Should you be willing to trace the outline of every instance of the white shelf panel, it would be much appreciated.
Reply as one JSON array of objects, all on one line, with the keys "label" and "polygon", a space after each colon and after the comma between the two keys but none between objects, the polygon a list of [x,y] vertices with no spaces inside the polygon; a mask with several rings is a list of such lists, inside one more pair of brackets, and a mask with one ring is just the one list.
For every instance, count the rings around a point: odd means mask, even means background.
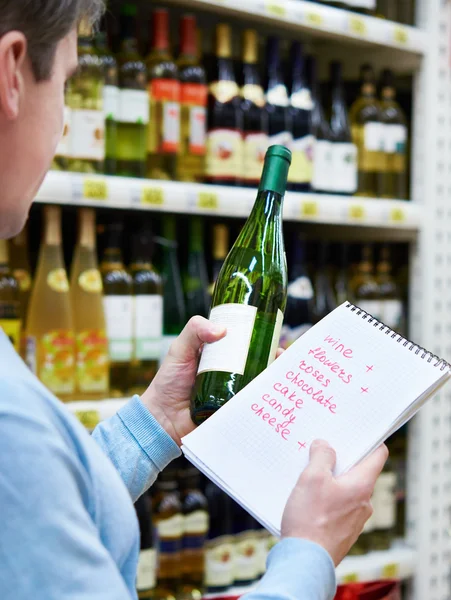
[{"label": "white shelf panel", "polygon": [[90,430],[94,429],[97,424],[113,416],[127,403],[129,399],[108,399],[104,400],[67,402],[66,406],[70,412],[80,420],[80,422]]},{"label": "white shelf panel", "polygon": [[296,0],[241,0],[169,0],[174,3],[202,10],[208,10],[223,15],[233,15],[248,21],[260,20],[280,28],[302,30],[316,37],[326,37],[347,42],[397,49],[409,54],[421,55],[426,52],[428,44],[426,34],[417,28],[403,25],[374,17],[370,17],[308,1]]},{"label": "white shelf panel", "polygon": [[[84,175],[75,173],[57,172],[49,172],[37,196],[38,202],[77,206],[90,206],[108,208],[144,210],[185,214],[197,214],[224,217],[247,218],[252,208],[256,194],[255,189],[116,177]],[[285,200],[284,217],[287,221],[318,223],[336,225],[376,227],[391,230],[418,230],[423,220],[422,207],[411,202],[396,200],[362,199],[354,197],[306,194],[288,192]]]}]

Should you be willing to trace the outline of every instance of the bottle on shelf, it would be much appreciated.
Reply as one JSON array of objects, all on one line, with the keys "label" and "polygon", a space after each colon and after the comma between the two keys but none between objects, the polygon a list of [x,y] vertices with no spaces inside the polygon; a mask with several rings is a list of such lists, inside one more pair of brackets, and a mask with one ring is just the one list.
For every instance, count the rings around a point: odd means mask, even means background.
[{"label": "bottle on shelf", "polygon": [[205,562],[205,545],[209,527],[209,517],[207,500],[200,488],[200,472],[195,468],[187,465],[179,474],[183,520],[182,570],[182,586],[180,591],[183,598],[191,598],[195,600],[202,597],[204,592]]},{"label": "bottle on shelf", "polygon": [[102,173],[104,169],[105,151],[105,124],[103,104],[104,75],[102,62],[92,43],[92,29],[84,19],[79,26],[78,51],[78,69],[74,76],[68,81],[66,96],[68,106],[70,110],[71,129],[70,136],[70,157],[68,161],[68,170],[86,173]]},{"label": "bottle on shelf", "polygon": [[146,173],[147,144],[149,116],[149,96],[147,88],[147,71],[146,66],[139,53],[136,35],[137,24],[136,23],[137,9],[135,4],[126,3],[122,5],[120,21],[121,29],[121,49],[118,56],[119,74],[119,112],[117,122],[117,144],[116,165],[117,175],[136,177],[145,177]]},{"label": "bottle on shelf", "polygon": [[286,303],[287,275],[282,228],[282,208],[291,158],[290,150],[282,146],[272,146],[268,150],[257,197],[253,210],[225,262],[214,291],[210,320],[219,324],[227,324],[227,336],[219,342],[204,347],[191,404],[191,415],[195,423],[199,424],[211,415],[260,373],[275,359]]},{"label": "bottle on shelf", "polygon": [[376,86],[374,70],[369,64],[362,66],[360,75],[361,83],[360,97],[355,101],[350,110],[350,116],[353,140],[358,150],[358,184],[357,195],[367,197],[376,197],[380,194],[381,186],[381,177],[384,167],[384,131],[380,104],[376,97]]},{"label": "bottle on shelf", "polygon": [[393,0],[377,0],[377,15],[388,20],[393,21],[397,20],[397,12],[399,2],[393,2]]},{"label": "bottle on shelf", "polygon": [[376,280],[379,287],[380,309],[380,317],[384,324],[403,335],[406,335],[405,319],[403,301],[401,292],[392,274],[392,267],[389,245],[385,245],[381,248],[380,257],[376,269]]},{"label": "bottle on shelf", "polygon": [[132,261],[130,265],[130,272],[132,279],[134,303],[133,359],[129,371],[129,395],[137,394],[141,395],[147,388],[153,379],[157,371],[160,357],[163,332],[163,289],[161,276],[157,272],[152,264],[153,250],[153,244],[152,233],[149,227],[145,227],[142,231],[133,237]]},{"label": "bottle on shelf", "polygon": [[168,180],[176,178],[177,156],[180,149],[180,84],[178,68],[171,55],[169,41],[169,12],[165,9],[155,9],[152,14],[152,44],[150,53],[146,60],[148,72],[151,121],[148,129],[147,178]]},{"label": "bottle on shelf", "polygon": [[78,241],[75,249],[71,272],[70,291],[76,347],[76,399],[80,400],[107,399],[109,391],[109,368],[108,345],[103,300],[103,286],[97,260],[95,228],[95,210],[83,207],[79,212],[79,226]]},{"label": "bottle on shelf", "polygon": [[333,192],[334,187],[331,175],[332,173],[332,152],[331,133],[328,121],[325,117],[321,100],[317,71],[317,62],[315,57],[309,55],[308,62],[309,83],[312,95],[313,107],[311,114],[312,131],[315,141],[313,167],[312,189],[317,192],[327,193],[328,192]]},{"label": "bottle on shelf", "polygon": [[221,270],[229,251],[229,231],[227,226],[223,224],[216,224],[213,228],[213,261],[212,278],[209,290],[210,297],[213,296],[215,286]]},{"label": "bottle on shelf", "polygon": [[11,240],[10,245],[10,264],[13,275],[18,282],[19,286],[20,317],[21,326],[20,354],[25,360],[26,352],[26,330],[28,309],[32,286],[32,277],[28,251],[28,227],[26,226],[18,235]]},{"label": "bottle on shelf", "polygon": [[314,280],[314,303],[313,314],[316,323],[325,317],[337,307],[336,299],[334,293],[329,262],[330,246],[326,241],[319,244],[319,258]]},{"label": "bottle on shelf", "polygon": [[242,170],[243,152],[243,117],[241,105],[240,91],[235,76],[231,45],[231,30],[229,24],[218,24],[216,28],[216,57],[214,63],[214,73],[209,86],[208,107],[207,151],[206,160],[206,182],[229,185],[239,185]]},{"label": "bottle on shelf", "polygon": [[280,40],[275,37],[269,37],[267,41],[266,53],[267,57],[266,67],[267,71],[266,96],[268,118],[269,146],[279,144],[287,147],[291,147],[292,137],[292,127],[291,114],[289,108],[289,98],[287,88],[284,81],[283,72],[280,54]]},{"label": "bottle on shelf", "polygon": [[205,246],[204,233],[204,226],[202,218],[194,215],[190,220],[190,229],[187,267],[184,279],[184,285],[186,304],[187,319],[197,315],[207,318],[209,313],[210,305],[210,298],[208,292],[209,285],[204,250]]},{"label": "bottle on shelf", "polygon": [[307,192],[311,190],[311,186],[313,174],[314,140],[312,133],[312,126],[311,115],[313,107],[312,95],[307,80],[303,45],[299,42],[293,42],[291,48],[292,79],[291,84],[290,107],[293,137],[291,145],[292,157],[292,164],[289,172],[288,183],[288,189],[301,192]]},{"label": "bottle on shelf", "polygon": [[260,572],[259,542],[254,520],[237,502],[232,502],[233,528],[235,552],[234,569],[234,586],[239,587],[244,587],[251,586],[259,578]]},{"label": "bottle on shelf", "polygon": [[129,368],[133,352],[133,298],[132,293],[133,289],[132,278],[124,266],[121,245],[123,229],[121,223],[111,223],[106,228],[106,245],[104,249],[101,265],[104,293],[104,306],[109,350],[110,366],[110,397],[123,397],[128,393],[129,385]]},{"label": "bottle on shelf", "polygon": [[159,600],[175,600],[181,583],[181,558],[184,522],[181,503],[176,478],[176,472],[172,469],[165,469],[160,475],[154,487],[153,502],[153,520],[156,532],[158,559],[157,584],[153,596]]},{"label": "bottle on shelf", "polygon": [[20,296],[20,286],[19,282],[14,276],[9,261],[9,248],[7,240],[0,240],[0,328],[9,338],[15,349],[19,353],[21,349],[21,336],[22,326]]},{"label": "bottle on shelf", "polygon": [[401,23],[408,25],[415,25],[415,0],[398,0],[397,4],[397,15],[396,20]]},{"label": "bottle on shelf", "polygon": [[163,255],[161,272],[163,277],[163,304],[164,308],[163,319],[163,339],[161,355],[161,361],[165,358],[172,343],[181,332],[186,324],[186,309],[177,251],[178,247],[177,240],[176,222],[174,215],[165,215],[163,223],[163,234],[164,238],[162,241]]},{"label": "bottle on shelf", "polygon": [[180,152],[177,158],[177,180],[182,181],[190,181],[201,182],[204,176],[205,168],[206,141],[207,107],[208,88],[205,70],[199,59],[201,53],[198,44],[196,22],[194,15],[185,15],[182,19],[180,25],[180,36],[181,44],[180,53],[177,63],[179,72],[180,84],[181,117]]},{"label": "bottle on shelf", "polygon": [[101,26],[96,36],[96,49],[101,61],[103,68],[104,81],[103,96],[103,106],[105,122],[105,173],[111,175],[116,174],[117,140],[117,121],[119,113],[119,93],[118,70],[117,60],[109,48],[107,31],[106,18],[103,18]]},{"label": "bottle on shelf", "polygon": [[352,135],[349,121],[342,75],[342,65],[338,62],[331,62],[331,75],[332,97],[330,125],[332,147],[332,170],[331,175],[333,192],[337,194],[353,195],[357,190],[358,181],[357,148],[352,139]]},{"label": "bottle on shelf", "polygon": [[381,178],[381,197],[385,198],[408,199],[407,182],[407,121],[403,111],[396,100],[396,94],[394,74],[390,69],[384,69],[381,80],[381,119],[383,124],[384,146],[384,157],[385,163]]},{"label": "bottle on shelf", "polygon": [[289,276],[289,281],[287,291],[287,304],[282,332],[280,346],[286,349],[307,331],[313,325],[314,319],[313,311],[314,305],[314,292],[312,283],[308,273],[306,262],[306,246],[304,238],[300,235],[294,236],[290,263]]},{"label": "bottle on shelf", "polygon": [[371,245],[367,245],[363,246],[360,263],[358,265],[355,275],[352,277],[349,285],[352,302],[365,311],[377,319],[381,321],[381,307],[379,289],[377,282],[374,276],[373,251]]},{"label": "bottle on shelf", "polygon": [[32,372],[36,374],[45,386],[62,400],[71,399],[75,390],[75,341],[69,284],[63,258],[61,227],[61,208],[56,206],[45,206],[44,211],[44,232],[39,254],[34,286],[31,294],[27,318],[27,338],[26,361]]},{"label": "bottle on shelf", "polygon": [[382,472],[379,476],[376,483],[372,499],[374,511],[373,516],[373,530],[367,540],[368,551],[383,551],[389,549],[395,536],[396,518],[397,520],[396,509],[396,474],[389,458],[386,463]]},{"label": "bottle on shelf", "polygon": [[256,186],[260,180],[265,154],[269,144],[268,135],[268,115],[265,108],[265,96],[260,77],[258,61],[258,36],[256,31],[252,29],[246,29],[243,35],[242,77],[243,77],[241,92],[242,99],[244,142],[244,156],[242,168],[242,184],[246,186]]},{"label": "bottle on shelf", "polygon": [[337,273],[335,278],[334,285],[335,296],[337,301],[338,306],[349,300],[349,278],[348,255],[348,246],[345,242],[340,245],[340,260]]},{"label": "bottle on shelf", "polygon": [[145,493],[135,502],[135,508],[138,520],[140,531],[140,551],[137,571],[136,586],[139,599],[154,599],[154,591],[156,584],[157,556],[154,542],[154,538],[152,516],[152,501],[149,493]]},{"label": "bottle on shelf", "polygon": [[63,120],[63,131],[56,149],[54,158],[51,165],[51,170],[62,171],[67,171],[68,167],[68,162],[71,154],[71,110],[68,104],[67,92],[65,95],[65,102]]}]

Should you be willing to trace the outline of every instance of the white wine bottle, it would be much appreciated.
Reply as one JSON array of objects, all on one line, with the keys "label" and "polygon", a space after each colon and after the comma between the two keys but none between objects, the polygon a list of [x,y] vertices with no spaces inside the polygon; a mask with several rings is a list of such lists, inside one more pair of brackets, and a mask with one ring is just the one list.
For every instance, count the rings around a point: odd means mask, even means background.
[{"label": "white wine bottle", "polygon": [[287,296],[287,273],[282,226],[282,209],[291,157],[291,153],[285,146],[275,145],[268,149],[255,205],[249,218],[225,261],[218,278],[212,300],[211,321],[227,327],[227,336],[221,341],[204,346],[191,407],[191,415],[196,424],[201,423],[223,405],[266,368],[275,358],[280,336]]},{"label": "white wine bottle", "polygon": [[27,322],[27,338],[26,361],[30,368],[53,393],[62,399],[69,399],[75,392],[75,344],[69,284],[64,264],[61,241],[61,208],[54,206],[49,206],[44,209],[45,222],[44,235],[40,251],[35,283],[30,300]]},{"label": "white wine bottle", "polygon": [[28,229],[26,226],[18,235],[11,240],[10,247],[10,264],[13,275],[18,282],[19,286],[20,316],[22,326],[21,329],[20,352],[23,359],[25,359],[26,345],[26,319],[32,286],[32,281],[31,270],[29,262],[28,247],[27,239],[28,233]]},{"label": "white wine bottle", "polygon": [[103,285],[97,261],[95,233],[95,213],[93,209],[84,208],[79,211],[79,235],[72,266],[71,277],[71,299],[76,340],[76,398],[80,400],[89,399],[104,399],[108,397],[109,385],[109,368],[108,345],[103,304]]},{"label": "white wine bottle", "polygon": [[9,261],[9,253],[8,242],[5,240],[0,240],[0,327],[9,338],[18,353],[20,349],[21,329],[21,319],[19,282],[14,276],[10,268]]}]

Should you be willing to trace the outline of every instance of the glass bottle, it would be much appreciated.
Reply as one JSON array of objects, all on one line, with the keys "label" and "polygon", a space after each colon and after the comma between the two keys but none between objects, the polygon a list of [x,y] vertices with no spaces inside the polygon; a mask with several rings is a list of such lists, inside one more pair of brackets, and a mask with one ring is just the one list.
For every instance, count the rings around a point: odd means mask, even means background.
[{"label": "glass bottle", "polygon": [[177,155],[180,149],[180,84],[178,68],[171,55],[169,43],[169,12],[165,9],[155,9],[152,15],[152,49],[146,60],[148,72],[151,122],[149,126],[148,137],[147,162],[147,177],[154,179],[174,179],[176,174]]},{"label": "glass bottle", "polygon": [[229,231],[227,226],[223,224],[216,224],[213,228],[213,268],[212,270],[213,274],[209,290],[210,297],[213,296],[215,286],[221,269],[229,251]]},{"label": "glass bottle", "polygon": [[316,57],[308,56],[308,64],[309,80],[313,103],[313,107],[311,115],[312,131],[315,140],[313,170],[312,189],[317,192],[327,193],[328,192],[333,192],[334,187],[332,177],[332,152],[331,133],[328,121],[325,117],[320,94],[317,72],[317,66]]},{"label": "glass bottle", "polygon": [[267,73],[266,98],[268,115],[269,139],[269,146],[279,144],[287,147],[291,147],[292,137],[292,128],[291,115],[289,109],[289,100],[287,88],[284,81],[283,73],[280,54],[280,39],[273,37],[269,37],[267,41]]},{"label": "glass bottle", "polygon": [[259,550],[259,544],[257,532],[254,526],[254,519],[237,503],[232,500],[233,530],[233,534],[235,550],[234,553],[235,558],[234,563],[234,586],[239,587],[244,587],[251,586],[258,578],[260,573]]},{"label": "glass bottle", "polygon": [[349,279],[348,256],[348,245],[344,243],[340,245],[340,262],[335,280],[335,295],[337,302],[337,306],[349,300]]},{"label": "glass bottle", "polygon": [[20,296],[20,286],[19,282],[15,277],[9,263],[9,248],[7,240],[0,240],[0,327],[9,338],[18,353],[21,349],[21,336],[22,326]]},{"label": "glass bottle", "polygon": [[108,344],[103,303],[103,286],[97,260],[95,229],[95,210],[83,207],[79,212],[79,234],[72,265],[70,287],[74,329],[76,340],[76,396],[78,400],[93,399],[108,399],[109,385],[109,367]]},{"label": "glass bottle", "polygon": [[33,283],[29,261],[28,244],[28,227],[26,226],[20,233],[11,240],[10,245],[10,264],[13,275],[18,282],[19,286],[20,316],[22,326],[21,327],[20,354],[25,360],[26,352],[26,332],[28,308]]},{"label": "glass bottle", "polygon": [[392,266],[389,246],[385,245],[381,248],[380,257],[376,269],[376,280],[379,287],[380,306],[381,304],[380,312],[381,320],[389,327],[402,335],[406,335],[404,308],[401,291],[398,286],[392,274]]},{"label": "glass bottle", "polygon": [[214,292],[210,320],[218,324],[227,324],[227,336],[217,343],[204,346],[191,405],[191,414],[195,423],[199,424],[224,404],[271,363],[275,358],[280,336],[286,302],[287,277],[282,226],[282,208],[291,156],[290,150],[282,146],[271,146],[268,151],[256,201],[251,214],[223,265]]},{"label": "glass bottle", "polygon": [[352,298],[352,302],[375,318],[381,321],[381,306],[379,288],[376,280],[374,276],[373,251],[371,245],[364,245],[362,251],[361,260],[357,268],[357,271],[350,281],[350,293]]},{"label": "glass bottle", "polygon": [[154,591],[156,584],[157,556],[154,541],[153,523],[152,514],[152,501],[149,493],[145,493],[135,502],[135,508],[138,520],[140,531],[140,551],[137,572],[136,586],[139,599],[154,599]]},{"label": "glass bottle", "polygon": [[325,242],[321,242],[319,246],[319,258],[314,280],[314,307],[313,311],[315,324],[325,317],[336,308],[337,304],[334,294],[329,263],[329,244]]},{"label": "glass bottle", "polygon": [[208,293],[208,287],[209,285],[204,251],[205,245],[203,225],[203,221],[201,217],[193,217],[190,220],[190,229],[188,259],[187,267],[184,279],[184,284],[186,303],[187,319],[197,315],[207,318],[210,310],[210,299]]}]

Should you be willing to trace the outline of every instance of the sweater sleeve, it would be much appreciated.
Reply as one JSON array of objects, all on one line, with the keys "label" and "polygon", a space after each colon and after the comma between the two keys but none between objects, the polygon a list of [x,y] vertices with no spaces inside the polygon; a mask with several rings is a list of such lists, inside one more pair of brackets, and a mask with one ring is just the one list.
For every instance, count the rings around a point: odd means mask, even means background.
[{"label": "sweater sleeve", "polygon": [[93,432],[93,437],[112,462],[119,473],[131,495],[133,501],[140,497],[153,483],[159,473],[173,460],[181,454],[180,449],[143,404],[137,395],[113,417],[99,424]]},{"label": "sweater sleeve", "polygon": [[272,550],[268,558],[267,571],[255,590],[244,596],[242,600],[333,600],[336,590],[335,569],[330,555],[320,546],[309,541],[292,538],[286,538],[277,544]]}]

